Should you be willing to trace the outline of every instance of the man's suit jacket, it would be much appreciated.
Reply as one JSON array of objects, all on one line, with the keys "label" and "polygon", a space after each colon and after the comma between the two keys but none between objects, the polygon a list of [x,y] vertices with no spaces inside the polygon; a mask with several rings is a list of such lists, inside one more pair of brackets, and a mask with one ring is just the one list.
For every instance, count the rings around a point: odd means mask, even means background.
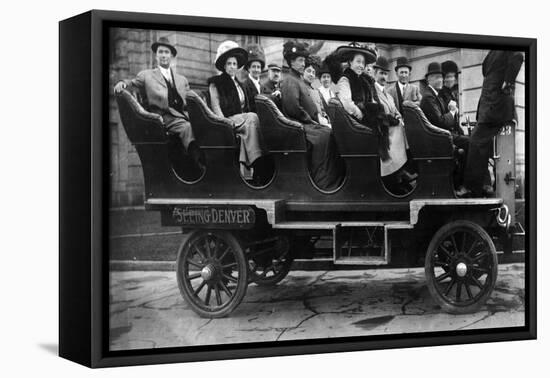
[{"label": "man's suit jacket", "polygon": [[398,109],[394,100],[387,88],[383,92],[378,85],[375,85],[380,103],[384,108],[385,114],[390,115],[398,119],[402,119],[401,114]]},{"label": "man's suit jacket", "polygon": [[261,93],[263,94],[270,95],[277,90],[278,90],[279,86],[280,85],[275,85],[278,84],[268,79],[268,80],[261,84]]},{"label": "man's suit jacket", "polygon": [[[422,97],[420,90],[417,86],[409,83],[406,87],[404,93],[400,93],[400,88],[397,82],[389,86],[386,90],[388,94],[390,94],[393,98],[394,102],[402,113],[403,110],[402,105],[403,101],[410,101],[414,103],[419,106],[421,101]],[[402,101],[399,100],[399,93],[401,96]]]},{"label": "man's suit jacket", "polygon": [[430,123],[440,128],[445,129],[451,132],[455,132],[455,129],[457,122],[453,114],[449,112],[447,106],[439,96],[434,91],[431,87],[427,86],[423,94],[420,106]]},{"label": "man's suit jacket", "polygon": [[[175,109],[169,107],[168,96],[168,87],[164,78],[159,68],[140,71],[134,79],[123,80],[128,86],[139,90],[142,96],[145,108],[152,112],[162,115],[166,113],[170,113],[175,117],[181,117],[188,119],[187,115],[181,113]],[[176,73],[172,69],[172,74],[177,92],[181,97],[185,107],[185,98],[186,94],[190,89],[188,81],[184,76]]]},{"label": "man's suit jacket", "polygon": [[504,82],[514,84],[520,69],[523,62],[523,54],[519,52],[491,50],[484,60],[482,66],[482,73],[484,78],[481,95],[479,100],[477,112],[477,123],[486,123],[501,124],[515,118],[514,92],[506,93],[501,89]]},{"label": "man's suit jacket", "polygon": [[381,159],[380,171],[382,176],[386,176],[395,172],[403,166],[407,162],[406,150],[408,147],[405,134],[403,120],[399,111],[396,106],[392,96],[388,93],[387,89],[382,90],[379,86],[375,84],[379,102],[384,108],[385,114],[395,118],[399,123],[388,128],[387,141],[387,157],[380,155]]},{"label": "man's suit jacket", "polygon": [[259,92],[256,86],[252,80],[247,76],[245,80],[242,83],[244,89],[246,93],[248,105],[248,108],[250,112],[256,112],[255,102],[254,98]]}]

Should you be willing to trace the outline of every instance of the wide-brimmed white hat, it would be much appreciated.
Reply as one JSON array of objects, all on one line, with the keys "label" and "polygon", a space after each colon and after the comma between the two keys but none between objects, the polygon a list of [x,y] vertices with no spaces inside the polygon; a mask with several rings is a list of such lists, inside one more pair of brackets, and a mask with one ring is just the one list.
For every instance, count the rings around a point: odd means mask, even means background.
[{"label": "wide-brimmed white hat", "polygon": [[220,71],[224,71],[224,67],[227,59],[232,56],[236,57],[239,68],[243,66],[247,63],[248,55],[247,51],[239,46],[235,41],[228,40],[221,43],[218,48],[215,60],[215,64],[216,68]]}]

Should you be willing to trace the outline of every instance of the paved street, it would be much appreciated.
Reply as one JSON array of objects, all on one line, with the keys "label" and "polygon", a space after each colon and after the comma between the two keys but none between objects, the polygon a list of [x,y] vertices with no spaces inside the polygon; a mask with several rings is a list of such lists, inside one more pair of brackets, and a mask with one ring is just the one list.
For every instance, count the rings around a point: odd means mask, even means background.
[{"label": "paved street", "polygon": [[524,325],[524,263],[500,265],[496,288],[486,305],[477,314],[453,315],[443,313],[431,298],[425,284],[424,269],[392,269],[357,271],[293,271],[276,287],[266,288],[251,284],[241,305],[225,319],[202,319],[190,309],[179,293],[175,272],[144,271],[115,271],[111,273],[111,303],[110,310],[111,350],[268,341],[433,331],[520,326]]}]

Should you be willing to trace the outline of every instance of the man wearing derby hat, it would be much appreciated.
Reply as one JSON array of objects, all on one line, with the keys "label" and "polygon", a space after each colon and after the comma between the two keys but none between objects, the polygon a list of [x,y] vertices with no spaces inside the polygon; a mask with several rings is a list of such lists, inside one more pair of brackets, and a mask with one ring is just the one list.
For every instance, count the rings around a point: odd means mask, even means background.
[{"label": "man wearing derby hat", "polygon": [[428,66],[425,76],[427,85],[423,94],[422,95],[421,105],[420,105],[428,120],[434,125],[452,132],[457,124],[455,116],[456,117],[458,113],[458,109],[456,101],[452,101],[447,104],[445,104],[439,94],[443,87],[443,73],[440,62],[431,62]]},{"label": "man wearing derby hat", "polygon": [[343,161],[337,153],[335,142],[329,127],[321,125],[317,122],[318,116],[318,110],[311,97],[309,89],[302,77],[306,63],[306,59],[309,55],[307,44],[294,41],[287,41],[283,47],[283,56],[289,67],[289,72],[281,83],[281,102],[283,113],[288,117],[298,121],[303,124],[307,140],[311,146],[310,151],[310,173],[313,180],[320,189],[328,191],[335,190],[339,186],[343,179],[344,170]]},{"label": "man wearing derby hat", "polygon": [[421,95],[418,87],[409,83],[412,68],[408,61],[407,57],[397,57],[395,71],[398,79],[396,83],[388,88],[388,93],[393,97],[394,101],[398,106],[400,113],[403,114],[403,101],[409,101],[420,107]]},{"label": "man wearing derby hat", "polygon": [[[469,140],[468,136],[463,135],[463,132],[459,125],[457,101],[451,100],[446,104],[440,95],[443,85],[443,71],[440,63],[436,62],[432,62],[428,66],[427,72],[425,76],[427,84],[420,106],[430,123],[438,127],[449,131],[452,134],[453,144],[464,151],[464,156],[466,155],[469,147]],[[457,169],[454,173],[454,183],[456,188],[462,184],[464,165],[464,157],[458,159]]]},{"label": "man wearing derby hat", "polygon": [[168,134],[177,136],[185,150],[193,156],[198,163],[198,150],[193,142],[194,138],[188,116],[185,111],[185,97],[189,87],[188,80],[182,75],[177,74],[171,67],[171,61],[177,54],[176,48],[165,37],[161,37],[158,41],[152,44],[151,48],[155,55],[157,68],[140,71],[135,78],[120,81],[115,85],[114,90],[117,94],[129,87],[140,91],[144,102],[144,107],[149,111],[160,115]]},{"label": "man wearing derby hat", "polygon": [[261,92],[260,76],[265,67],[265,55],[262,47],[258,44],[251,44],[246,48],[248,55],[248,59],[245,68],[248,72],[248,77],[244,80],[243,85],[247,94],[249,111],[255,112],[255,104],[254,97]]}]

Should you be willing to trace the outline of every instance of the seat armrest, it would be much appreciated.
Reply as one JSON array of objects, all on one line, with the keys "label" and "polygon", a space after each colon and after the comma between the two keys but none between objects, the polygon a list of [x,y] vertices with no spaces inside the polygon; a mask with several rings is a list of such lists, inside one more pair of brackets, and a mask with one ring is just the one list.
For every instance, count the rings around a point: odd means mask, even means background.
[{"label": "seat armrest", "polygon": [[257,113],[260,120],[260,127],[264,141],[269,151],[306,151],[307,147],[306,137],[304,128],[302,124],[286,117],[269,97],[260,94],[255,96],[255,100]]},{"label": "seat armrest", "polygon": [[158,122],[163,126],[163,121],[162,117],[158,114],[147,111],[138,100],[135,95],[126,89],[123,89],[120,93],[116,94],[117,101],[124,100],[130,108],[135,114],[135,116],[140,118],[144,120],[148,120]]},{"label": "seat armrest", "polygon": [[166,142],[166,132],[163,126],[163,120],[160,115],[147,111],[128,90],[124,90],[115,96],[122,124],[131,143],[135,144],[148,143],[162,143]]},{"label": "seat armrest", "polygon": [[378,135],[374,130],[367,126],[362,124],[347,113],[339,99],[335,98],[329,100],[327,112],[331,121],[333,133],[341,155],[374,155],[378,153]]},{"label": "seat armrest", "polygon": [[297,121],[291,119],[286,117],[270,98],[265,95],[259,94],[255,96],[255,100],[256,104],[260,103],[266,106],[270,112],[274,114],[276,119],[279,121],[281,126],[293,128],[303,130],[303,125]]},{"label": "seat armrest", "polygon": [[218,147],[235,148],[237,145],[236,135],[234,129],[234,121],[225,117],[221,117],[216,114],[210,109],[202,98],[198,94],[193,91],[188,91],[186,95],[186,100],[189,117],[194,136],[199,146],[207,148],[210,147]]},{"label": "seat armrest", "polygon": [[452,158],[454,154],[454,150],[451,133],[447,130],[437,127],[430,123],[421,109],[417,106],[413,104],[409,104],[403,103],[403,115],[407,139],[409,143],[409,147],[414,158],[431,158],[440,157]]},{"label": "seat armrest", "polygon": [[203,99],[195,92],[191,90],[187,92],[186,97],[187,101],[191,100],[197,103],[207,119],[213,123],[222,126],[230,127],[232,130],[234,126],[234,122],[230,119],[224,117],[220,117],[220,116],[213,112]]},{"label": "seat armrest", "polygon": [[420,107],[413,103],[406,100],[403,104],[404,109],[408,109],[413,112],[419,117],[420,117],[421,123],[425,131],[431,134],[436,135],[451,136],[451,133],[447,130],[436,126],[431,124]]}]

